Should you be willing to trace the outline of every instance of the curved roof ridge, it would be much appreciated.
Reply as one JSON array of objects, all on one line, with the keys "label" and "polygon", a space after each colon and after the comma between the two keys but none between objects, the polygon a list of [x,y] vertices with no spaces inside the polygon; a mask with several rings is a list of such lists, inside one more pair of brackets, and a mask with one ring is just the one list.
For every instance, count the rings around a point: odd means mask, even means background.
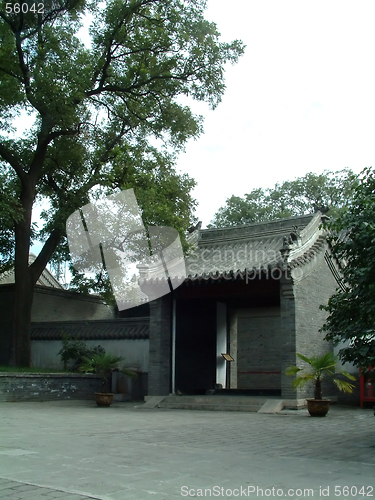
[{"label": "curved roof ridge", "polygon": [[270,221],[266,221],[243,225],[220,228],[204,229],[199,231],[198,242],[199,246],[215,242],[216,244],[228,241],[239,241],[253,239],[258,239],[261,234],[263,237],[284,234],[296,226],[297,226],[301,232],[305,227],[309,225],[316,215],[321,215],[319,211],[318,213],[298,216]]}]

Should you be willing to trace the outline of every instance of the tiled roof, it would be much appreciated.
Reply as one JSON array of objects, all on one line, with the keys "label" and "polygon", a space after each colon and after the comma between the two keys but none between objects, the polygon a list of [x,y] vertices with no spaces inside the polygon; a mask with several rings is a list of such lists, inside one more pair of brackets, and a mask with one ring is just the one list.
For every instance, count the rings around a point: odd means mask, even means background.
[{"label": "tiled roof", "polygon": [[[320,228],[324,216],[318,213],[266,222],[226,228],[200,230],[195,232],[195,248],[185,260],[187,281],[203,280],[223,278],[243,279],[245,273],[259,274],[273,269],[292,270],[309,262],[319,253],[326,244],[325,232]],[[160,278],[154,280],[152,275],[159,275],[150,267],[148,277],[141,282],[151,284],[161,282]],[[173,266],[169,270],[171,278],[173,275]]]},{"label": "tiled roof", "polygon": [[53,322],[31,323],[31,340],[61,340],[65,335],[74,340],[99,340],[130,339],[149,339],[149,322],[148,318],[123,318],[125,319],[82,321],[69,321]]},{"label": "tiled roof", "polygon": [[186,259],[187,274],[190,279],[203,278],[208,278],[213,275],[225,275],[248,271],[258,273],[276,268],[285,269],[292,269],[311,260],[325,243],[325,237],[320,227],[322,220],[321,214],[319,213],[262,223],[239,226],[231,228],[202,230],[199,235],[197,248],[193,254]]}]

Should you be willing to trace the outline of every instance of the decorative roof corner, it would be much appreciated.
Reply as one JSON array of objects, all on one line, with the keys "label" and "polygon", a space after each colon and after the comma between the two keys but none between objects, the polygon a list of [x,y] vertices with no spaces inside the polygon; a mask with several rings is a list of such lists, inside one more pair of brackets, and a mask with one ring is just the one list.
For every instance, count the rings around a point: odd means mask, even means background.
[{"label": "decorative roof corner", "polygon": [[298,244],[291,248],[287,258],[290,265],[294,261],[300,264],[308,262],[317,254],[326,243],[326,230],[322,228],[322,217],[324,217],[321,212],[316,212],[309,224],[300,231],[298,235]]}]

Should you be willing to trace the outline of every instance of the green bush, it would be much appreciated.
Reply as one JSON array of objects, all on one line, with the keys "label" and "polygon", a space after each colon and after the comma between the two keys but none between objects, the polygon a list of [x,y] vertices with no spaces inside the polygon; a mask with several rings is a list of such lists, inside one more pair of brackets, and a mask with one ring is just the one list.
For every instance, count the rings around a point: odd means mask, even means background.
[{"label": "green bush", "polygon": [[64,366],[64,370],[67,370],[68,364],[73,371],[77,371],[79,366],[83,363],[83,358],[90,358],[92,355],[97,354],[104,353],[105,349],[99,345],[94,347],[88,347],[86,343],[80,340],[76,340],[69,337],[70,336],[63,335],[62,342],[63,345],[58,354],[59,355]]}]

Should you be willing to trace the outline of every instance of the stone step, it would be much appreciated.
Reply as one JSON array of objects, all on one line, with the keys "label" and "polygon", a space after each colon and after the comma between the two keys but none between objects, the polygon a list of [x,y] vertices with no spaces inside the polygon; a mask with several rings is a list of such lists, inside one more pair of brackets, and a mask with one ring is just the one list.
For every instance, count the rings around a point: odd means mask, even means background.
[{"label": "stone step", "polygon": [[203,396],[176,396],[168,396],[158,404],[158,408],[182,409],[205,410],[232,411],[240,411],[257,412],[266,402],[270,398],[262,397],[234,396],[219,396],[215,395]]},{"label": "stone step", "polygon": [[194,403],[171,403],[163,402],[158,405],[159,408],[172,409],[198,410],[215,411],[231,411],[254,412],[258,412],[262,405],[250,405],[216,404],[200,403],[202,404]]},{"label": "stone step", "polygon": [[249,404],[249,402],[256,404],[263,404],[271,398],[263,396],[236,396],[206,395],[169,395],[163,400],[169,402],[178,402],[182,401],[187,402],[206,403],[223,404],[239,404],[237,405],[245,404]]}]

